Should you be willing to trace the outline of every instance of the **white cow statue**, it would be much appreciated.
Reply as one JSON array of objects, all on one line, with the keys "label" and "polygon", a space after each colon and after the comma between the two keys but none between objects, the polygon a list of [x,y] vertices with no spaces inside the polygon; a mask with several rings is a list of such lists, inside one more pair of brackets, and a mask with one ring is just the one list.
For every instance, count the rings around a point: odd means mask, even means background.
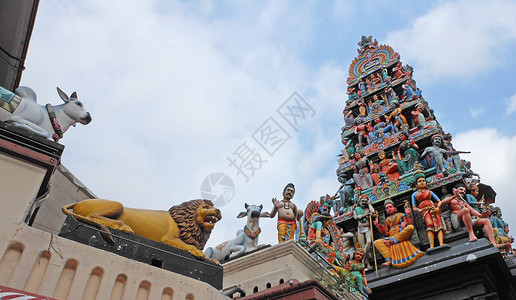
[{"label": "white cow statue", "polygon": [[[76,122],[85,125],[90,123],[92,119],[90,113],[85,110],[82,103],[78,100],[76,92],[73,92],[69,98],[61,89],[57,88],[58,94],[65,103],[59,105],[53,106],[49,104],[43,106],[36,103],[36,94],[30,87],[21,86],[16,89],[14,95],[8,91],[0,87],[1,98],[0,101],[0,120],[30,131],[36,134],[57,142],[60,139],[70,126],[75,126]],[[7,101],[5,96],[9,96],[10,93],[11,97]]]},{"label": "white cow statue", "polygon": [[242,218],[247,216],[247,223],[243,229],[238,230],[236,238],[220,244],[214,248],[208,247],[204,252],[207,257],[213,259],[218,260],[220,263],[238,256],[246,252],[252,251],[259,247],[258,240],[261,230],[259,226],[259,219],[262,217],[270,218],[270,214],[267,212],[261,212],[263,208],[263,205],[249,205],[245,203],[246,211],[240,212],[237,218]]}]

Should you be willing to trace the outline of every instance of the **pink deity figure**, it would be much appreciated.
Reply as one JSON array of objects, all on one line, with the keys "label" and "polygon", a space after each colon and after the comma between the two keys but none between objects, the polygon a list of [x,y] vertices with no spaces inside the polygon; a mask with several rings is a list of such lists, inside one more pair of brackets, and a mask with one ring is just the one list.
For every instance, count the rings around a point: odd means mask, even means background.
[{"label": "pink deity figure", "polygon": [[398,172],[398,164],[394,161],[391,159],[387,158],[387,156],[383,149],[378,152],[379,159],[380,159],[379,163],[375,166],[373,168],[376,172],[372,173],[372,177],[375,183],[379,185],[379,172],[383,172],[391,182],[399,179],[400,176]]},{"label": "pink deity figure", "polygon": [[373,85],[370,79],[368,77],[365,82],[366,83],[366,87],[368,92],[372,92],[373,90]]},{"label": "pink deity figure", "polygon": [[466,192],[466,187],[460,183],[453,188],[453,195],[443,199],[442,204],[449,204],[451,212],[452,226],[456,229],[464,225],[468,231],[470,243],[478,239],[475,234],[476,230],[483,229],[490,243],[497,248],[506,248],[508,243],[497,243],[495,240],[492,224],[490,220],[486,218],[490,215],[489,210],[482,214],[471,207],[467,202],[465,198]]},{"label": "pink deity figure", "polygon": [[403,67],[401,62],[398,62],[396,66],[393,69],[395,79],[398,79],[404,76],[406,76],[406,74]]},{"label": "pink deity figure", "polygon": [[371,76],[371,81],[375,87],[381,83],[381,79],[380,76],[375,73],[374,72]]},{"label": "pink deity figure", "polygon": [[356,122],[358,123],[355,127],[355,133],[358,137],[358,144],[361,148],[363,145],[363,140],[365,137],[367,144],[371,144],[372,143],[372,139],[371,135],[373,135],[373,130],[371,126],[370,125],[361,123],[361,121]]}]

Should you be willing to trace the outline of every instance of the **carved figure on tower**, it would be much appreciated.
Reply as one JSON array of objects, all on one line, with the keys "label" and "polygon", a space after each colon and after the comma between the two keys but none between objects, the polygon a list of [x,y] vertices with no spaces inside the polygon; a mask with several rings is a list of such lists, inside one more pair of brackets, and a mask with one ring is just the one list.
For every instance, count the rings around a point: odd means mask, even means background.
[{"label": "carved figure on tower", "polygon": [[[388,159],[384,150],[383,149],[379,150],[378,155],[380,159],[379,164],[378,162],[379,172],[380,172],[384,173],[390,181],[398,180],[399,176],[400,176],[398,172],[398,164],[393,161],[392,159]],[[378,174],[372,174],[373,179],[376,184],[380,183],[379,182],[379,178]]]},{"label": "carved figure on tower", "polygon": [[417,190],[411,195],[413,210],[420,213],[427,227],[426,229],[430,246],[430,248],[434,248],[434,236],[436,232],[440,246],[444,244],[444,235],[443,228],[439,212],[441,205],[441,200],[431,191],[427,187],[426,179],[422,171],[416,171],[416,175],[413,177],[417,180],[416,183]]},{"label": "carved figure on tower", "polygon": [[486,218],[490,215],[489,211],[482,214],[472,208],[465,199],[466,187],[460,183],[453,188],[453,195],[442,200],[442,203],[447,204],[449,203],[452,217],[452,224],[456,230],[461,226],[465,226],[469,235],[469,241],[473,242],[478,239],[474,233],[475,229],[483,229],[489,240],[496,248],[502,248],[507,246],[507,244],[500,244],[495,242],[493,228],[490,220]]},{"label": "carved figure on tower", "polygon": [[[271,219],[275,217],[276,213],[278,214],[278,221],[277,225],[278,235],[278,242],[281,243],[295,238],[295,233],[297,226],[296,221],[299,221],[303,215],[302,210],[297,209],[297,206],[291,201],[295,193],[295,189],[294,184],[290,183],[285,186],[283,193],[283,200],[279,201],[275,198],[272,198],[273,208],[270,214]],[[304,238],[304,233],[301,225],[300,228],[300,236]]]},{"label": "carved figure on tower", "polygon": [[376,212],[371,204],[368,196],[364,194],[359,196],[359,200],[354,210],[353,215],[354,219],[357,220],[358,224],[357,233],[358,239],[362,249],[364,249],[364,258],[368,268],[372,267],[367,256],[372,247],[373,235],[371,231],[371,221],[372,217]]},{"label": "carved figure on tower", "polygon": [[353,178],[356,186],[360,186],[364,190],[373,186],[373,180],[369,168],[369,161],[366,157],[362,157],[360,152],[355,152],[354,157],[355,157],[354,170]]},{"label": "carved figure on tower", "polygon": [[412,211],[409,206],[405,209],[405,213],[397,212],[395,207],[393,201],[389,199],[384,202],[385,209],[388,215],[385,220],[384,224],[380,224],[377,218],[374,222],[374,224],[382,234],[383,234],[387,237],[379,239],[374,241],[374,245],[386,260],[383,266],[392,266],[396,268],[402,268],[407,267],[414,263],[419,257],[423,256],[423,252],[422,252],[411,244],[410,240],[414,230],[414,222],[412,216]]},{"label": "carved figure on tower", "polygon": [[351,279],[353,279],[358,290],[363,292],[367,294],[371,294],[371,290],[367,287],[367,280],[365,274],[365,267],[363,263],[363,259],[365,254],[363,249],[357,249],[353,255],[353,258],[346,263],[345,268],[349,271]]},{"label": "carved figure on tower", "polygon": [[408,124],[406,118],[402,115],[402,110],[398,101],[396,100],[392,100],[391,102],[391,106],[393,110],[390,115],[386,116],[386,121],[389,122],[393,123],[395,132],[403,131],[408,130]]},{"label": "carved figure on tower", "polygon": [[416,143],[408,138],[408,134],[405,132],[401,132],[399,135],[399,139],[402,141],[398,148],[397,157],[395,157],[393,152],[393,158],[395,158],[399,167],[400,173],[404,174],[409,173],[413,171],[416,164],[419,160],[419,154],[417,151],[419,148]]}]

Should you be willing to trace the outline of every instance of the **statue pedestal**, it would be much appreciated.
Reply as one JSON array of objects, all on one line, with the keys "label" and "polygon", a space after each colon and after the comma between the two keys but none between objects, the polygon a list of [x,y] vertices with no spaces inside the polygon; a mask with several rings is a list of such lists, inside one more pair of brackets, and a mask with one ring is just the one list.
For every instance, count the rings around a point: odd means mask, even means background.
[{"label": "statue pedestal", "polygon": [[448,243],[452,247],[448,250],[440,251],[422,257],[412,265],[403,269],[396,269],[389,267],[380,269],[378,279],[373,272],[367,276],[368,286],[373,292],[368,299],[486,299],[491,297],[498,299],[516,299],[516,291],[511,273],[507,264],[498,250],[490,244],[483,238],[475,242],[467,242],[467,238]]},{"label": "statue pedestal", "polygon": [[4,205],[0,213],[0,217],[20,221],[24,221],[30,225],[34,215],[46,195],[51,177],[57,167],[64,149],[63,145],[50,141],[25,130],[16,127],[0,121],[0,169],[2,173],[0,180],[0,194],[3,201]]},{"label": "statue pedestal", "polygon": [[206,260],[199,260],[188,252],[132,234],[128,234],[121,231],[109,228],[115,243],[111,244],[107,243],[101,235],[96,227],[77,221],[73,216],[68,216],[60,231],[59,236],[122,256],[137,261],[141,262],[176,273],[207,283],[219,290],[222,289],[223,279],[223,267],[219,265]]}]

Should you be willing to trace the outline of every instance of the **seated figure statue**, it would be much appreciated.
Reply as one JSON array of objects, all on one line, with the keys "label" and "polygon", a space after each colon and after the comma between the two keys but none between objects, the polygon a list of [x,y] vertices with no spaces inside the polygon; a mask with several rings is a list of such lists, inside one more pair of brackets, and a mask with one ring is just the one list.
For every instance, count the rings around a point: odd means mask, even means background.
[{"label": "seated figure statue", "polygon": [[378,219],[375,219],[374,224],[380,232],[386,235],[387,237],[373,241],[375,246],[386,260],[384,266],[391,266],[398,268],[407,267],[414,263],[417,259],[423,255],[421,251],[412,245],[409,241],[412,235],[414,230],[412,214],[412,210],[408,207],[406,208],[405,213],[401,213],[397,212],[392,200],[386,200],[384,204],[388,216],[387,216],[383,225],[379,223]]}]

